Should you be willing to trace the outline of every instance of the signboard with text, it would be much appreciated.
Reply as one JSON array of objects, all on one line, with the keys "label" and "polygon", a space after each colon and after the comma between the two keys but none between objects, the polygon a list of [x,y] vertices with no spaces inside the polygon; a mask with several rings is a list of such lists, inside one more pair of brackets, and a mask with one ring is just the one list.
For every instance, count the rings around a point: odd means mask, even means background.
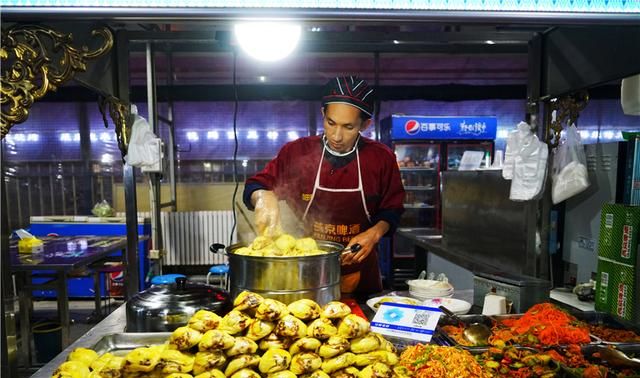
[{"label": "signboard with text", "polygon": [[405,140],[409,139],[424,140],[493,140],[496,138],[497,126],[497,118],[489,116],[480,117],[474,116],[437,117],[417,116],[393,115],[391,118],[391,138],[394,140]]}]

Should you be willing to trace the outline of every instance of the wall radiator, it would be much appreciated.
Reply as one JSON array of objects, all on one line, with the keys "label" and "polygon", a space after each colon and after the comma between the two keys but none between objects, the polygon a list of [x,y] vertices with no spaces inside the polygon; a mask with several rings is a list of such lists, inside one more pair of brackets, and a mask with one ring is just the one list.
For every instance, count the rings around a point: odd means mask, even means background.
[{"label": "wall radiator", "polygon": [[[213,243],[229,244],[229,238],[233,224],[233,211],[192,211],[190,212],[161,212],[161,226],[165,252],[164,265],[209,265],[222,264],[226,262],[226,257],[221,254],[214,254],[209,251],[209,246]],[[150,212],[138,212],[139,217],[151,218]],[[232,243],[237,243],[237,226],[233,234]]]},{"label": "wall radiator", "polygon": [[[209,246],[213,243],[229,244],[229,239],[233,225],[233,211],[196,211],[192,212],[161,212],[162,233],[165,252],[164,265],[207,265],[222,264],[226,262],[226,257],[222,254],[214,254],[209,251]],[[237,243],[237,226],[233,234],[232,243]]]}]

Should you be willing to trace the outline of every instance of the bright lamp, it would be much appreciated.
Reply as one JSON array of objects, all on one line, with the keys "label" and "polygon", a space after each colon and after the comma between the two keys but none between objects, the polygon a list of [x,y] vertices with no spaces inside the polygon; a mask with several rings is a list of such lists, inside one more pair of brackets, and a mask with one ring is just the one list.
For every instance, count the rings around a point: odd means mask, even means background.
[{"label": "bright lamp", "polygon": [[257,22],[247,22],[236,24],[234,29],[236,38],[241,48],[249,55],[256,59],[264,61],[276,61],[285,58],[294,50],[297,45],[301,35],[301,26],[299,25],[282,22],[274,22],[261,21]]}]

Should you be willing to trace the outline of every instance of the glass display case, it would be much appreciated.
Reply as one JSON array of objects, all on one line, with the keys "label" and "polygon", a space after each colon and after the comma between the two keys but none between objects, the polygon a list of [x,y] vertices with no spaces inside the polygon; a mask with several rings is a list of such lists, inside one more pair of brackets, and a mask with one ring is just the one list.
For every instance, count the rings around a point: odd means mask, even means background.
[{"label": "glass display case", "polygon": [[393,143],[405,191],[405,198],[404,202],[405,212],[400,223],[400,227],[437,227],[439,216],[440,203],[439,190],[439,180],[441,148],[439,144],[427,143],[399,143]]}]

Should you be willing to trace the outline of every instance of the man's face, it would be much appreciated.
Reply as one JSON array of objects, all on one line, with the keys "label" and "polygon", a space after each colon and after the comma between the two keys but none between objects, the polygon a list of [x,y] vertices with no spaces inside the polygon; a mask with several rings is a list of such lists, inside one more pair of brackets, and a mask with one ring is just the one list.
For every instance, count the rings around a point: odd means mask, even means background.
[{"label": "man's face", "polygon": [[328,104],[323,114],[323,121],[324,133],[327,139],[330,148],[335,151],[342,153],[350,151],[354,145],[360,132],[366,129],[371,123],[371,119],[363,120],[361,117],[361,111],[356,107],[346,104]]}]

